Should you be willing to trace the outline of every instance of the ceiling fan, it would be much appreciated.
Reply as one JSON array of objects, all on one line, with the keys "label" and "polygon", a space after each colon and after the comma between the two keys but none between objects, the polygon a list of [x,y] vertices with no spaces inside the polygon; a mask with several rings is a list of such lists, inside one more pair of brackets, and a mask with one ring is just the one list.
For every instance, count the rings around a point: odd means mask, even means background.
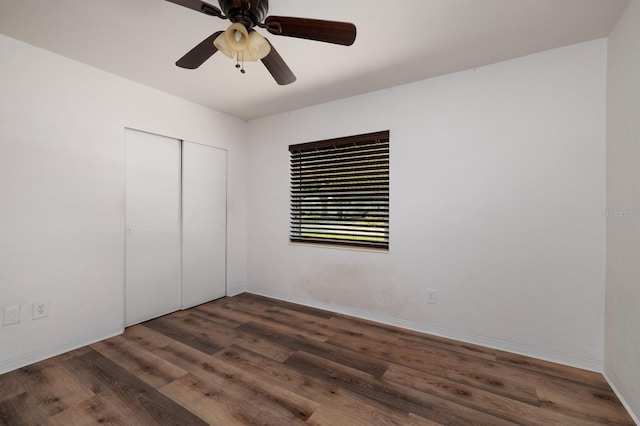
[{"label": "ceiling fan", "polygon": [[[294,82],[296,77],[270,42],[255,31],[255,27],[266,29],[271,34],[319,41],[348,46],[354,43],[356,36],[356,28],[352,23],[280,16],[266,16],[268,11],[268,0],[219,0],[220,8],[200,0],[166,0],[168,1],[218,18],[231,20],[232,24],[226,31],[215,32],[196,46],[176,62],[177,66],[189,69],[196,69],[219,50],[226,55],[237,60],[236,68],[240,68],[240,62],[261,60],[267,69],[279,85],[286,85]],[[244,67],[240,70],[244,73]]]}]

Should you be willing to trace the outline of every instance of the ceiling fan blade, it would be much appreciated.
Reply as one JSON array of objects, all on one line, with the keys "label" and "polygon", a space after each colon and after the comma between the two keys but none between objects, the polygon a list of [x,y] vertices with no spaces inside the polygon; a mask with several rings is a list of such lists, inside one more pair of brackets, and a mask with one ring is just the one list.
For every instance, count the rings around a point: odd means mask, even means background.
[{"label": "ceiling fan blade", "polygon": [[313,40],[343,45],[349,46],[354,43],[356,36],[356,27],[351,23],[342,22],[278,16],[270,16],[265,19],[263,26],[272,34]]},{"label": "ceiling fan blade", "polygon": [[221,10],[217,7],[203,1],[199,0],[166,0],[172,3],[180,5],[203,13],[208,15],[220,17],[224,16]]},{"label": "ceiling fan blade", "polygon": [[279,85],[287,85],[296,81],[296,77],[273,46],[269,41],[271,49],[269,54],[261,60],[267,69]]},{"label": "ceiling fan blade", "polygon": [[176,62],[176,65],[182,68],[191,69],[196,69],[219,50],[212,44],[218,36],[225,31],[218,31],[201,42]]}]

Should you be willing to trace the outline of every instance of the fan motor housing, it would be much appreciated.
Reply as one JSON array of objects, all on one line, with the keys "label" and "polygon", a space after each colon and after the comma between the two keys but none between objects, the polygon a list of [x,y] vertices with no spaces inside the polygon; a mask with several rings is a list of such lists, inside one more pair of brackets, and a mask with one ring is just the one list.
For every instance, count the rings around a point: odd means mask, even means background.
[{"label": "fan motor housing", "polygon": [[268,0],[251,1],[249,0],[219,0],[219,3],[222,10],[229,18],[231,22],[239,22],[249,29],[253,27],[257,24],[263,21],[267,14],[268,10]]}]

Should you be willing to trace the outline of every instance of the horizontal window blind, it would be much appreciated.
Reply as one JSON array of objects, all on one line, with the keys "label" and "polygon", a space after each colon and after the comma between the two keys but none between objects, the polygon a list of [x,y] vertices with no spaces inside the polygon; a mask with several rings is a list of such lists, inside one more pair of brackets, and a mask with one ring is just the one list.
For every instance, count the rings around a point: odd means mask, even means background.
[{"label": "horizontal window blind", "polygon": [[367,134],[295,145],[290,145],[291,189],[290,242],[300,242],[345,245],[388,249],[389,241],[389,131]]}]

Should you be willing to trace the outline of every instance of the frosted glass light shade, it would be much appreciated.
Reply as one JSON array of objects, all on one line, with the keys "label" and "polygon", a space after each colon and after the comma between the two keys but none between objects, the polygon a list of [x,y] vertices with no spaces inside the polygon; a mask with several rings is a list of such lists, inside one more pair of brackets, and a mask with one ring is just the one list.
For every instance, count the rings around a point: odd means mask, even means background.
[{"label": "frosted glass light shade", "polygon": [[226,43],[229,47],[237,52],[243,51],[248,48],[249,42],[249,36],[248,32],[246,28],[243,24],[239,23],[233,23],[224,33]]},{"label": "frosted glass light shade", "polygon": [[[250,57],[252,61],[260,60],[267,56],[271,52],[271,47],[267,40],[258,33],[254,31],[249,34],[248,48],[247,49]],[[248,60],[246,56],[244,59]]]},{"label": "frosted glass light shade", "polygon": [[223,33],[217,37],[214,41],[214,46],[222,53],[228,57],[233,59],[236,55],[236,51],[235,51],[229,47],[226,41],[225,34],[226,33]]},{"label": "frosted glass light shade", "polygon": [[247,62],[251,62],[260,60],[267,56],[271,50],[271,46],[267,40],[257,32],[253,31],[250,34],[245,27],[239,23],[234,23],[223,33],[216,38],[213,43],[216,48],[225,55],[230,58],[237,58],[238,61]]}]

